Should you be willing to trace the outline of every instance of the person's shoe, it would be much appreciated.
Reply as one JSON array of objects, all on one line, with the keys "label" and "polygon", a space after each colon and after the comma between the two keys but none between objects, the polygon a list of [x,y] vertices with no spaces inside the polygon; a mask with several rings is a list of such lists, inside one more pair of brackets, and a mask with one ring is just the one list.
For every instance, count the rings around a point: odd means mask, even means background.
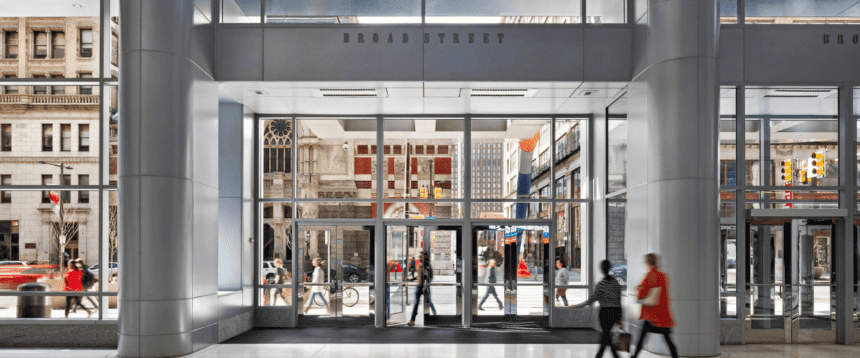
[{"label": "person's shoe", "polygon": [[409,326],[413,326],[415,325],[414,321],[410,321],[406,324]]},{"label": "person's shoe", "polygon": [[390,325],[391,324],[390,320],[387,319],[386,321],[386,325]]},{"label": "person's shoe", "polygon": [[478,307],[479,312],[480,311],[484,311],[485,310],[481,307]]},{"label": "person's shoe", "polygon": [[303,313],[306,314],[307,314],[310,308],[309,306],[305,306],[303,310]]},{"label": "person's shoe", "polygon": [[505,308],[503,306],[499,306],[499,310],[503,310]]},{"label": "person's shoe", "polygon": [[88,319],[89,318],[90,318],[92,313],[93,313],[94,310],[87,310]]}]

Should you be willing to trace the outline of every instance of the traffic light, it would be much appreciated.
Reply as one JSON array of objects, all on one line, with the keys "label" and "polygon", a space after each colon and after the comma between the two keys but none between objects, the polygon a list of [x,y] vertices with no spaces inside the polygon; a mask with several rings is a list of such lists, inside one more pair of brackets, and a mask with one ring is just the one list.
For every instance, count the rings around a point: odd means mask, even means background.
[{"label": "traffic light", "polygon": [[790,160],[785,160],[783,161],[782,162],[782,170],[781,168],[782,176],[782,180],[787,183],[790,183],[792,180],[792,161]]},{"label": "traffic light", "polygon": [[424,199],[427,198],[427,194],[426,187],[422,186],[420,190],[420,198]]},{"label": "traffic light", "polygon": [[435,190],[435,196],[433,196],[437,199],[440,199],[442,196],[442,188],[438,187],[436,187]]},{"label": "traffic light", "polygon": [[811,172],[812,176],[821,177],[819,176],[824,176],[824,157],[823,153],[812,153],[811,164]]}]

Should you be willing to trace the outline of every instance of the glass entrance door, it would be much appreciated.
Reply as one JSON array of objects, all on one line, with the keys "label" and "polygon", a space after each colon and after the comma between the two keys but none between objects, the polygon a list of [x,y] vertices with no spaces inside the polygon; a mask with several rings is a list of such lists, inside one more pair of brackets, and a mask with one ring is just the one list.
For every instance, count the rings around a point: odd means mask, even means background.
[{"label": "glass entrance door", "polygon": [[299,325],[334,324],[340,326],[352,324],[373,326],[371,311],[373,300],[371,285],[374,227],[357,225],[300,225],[298,238],[303,244],[298,252],[301,287],[299,299],[302,305],[299,311],[300,316]]},{"label": "glass entrance door", "polygon": [[[462,314],[462,292],[461,288],[462,272],[462,228],[458,226],[447,226],[412,225],[408,226],[386,226],[387,273],[386,277],[387,305],[387,326],[404,325],[413,319],[416,326],[447,325],[460,325]],[[422,296],[416,301],[422,270],[428,270],[423,276],[428,282],[422,288]]]},{"label": "glass entrance door", "polygon": [[548,316],[549,270],[549,228],[545,226],[474,226],[472,230],[474,259],[477,267],[472,271],[474,286],[472,292],[477,293],[473,298],[473,322],[477,325],[503,325],[518,321],[531,321],[546,325]]},{"label": "glass entrance door", "polygon": [[749,244],[746,250],[750,260],[746,278],[749,307],[746,318],[747,342],[792,343],[835,342],[835,304],[834,257],[833,248],[836,220],[806,219],[774,219],[758,220],[752,219],[747,222],[747,236]]}]

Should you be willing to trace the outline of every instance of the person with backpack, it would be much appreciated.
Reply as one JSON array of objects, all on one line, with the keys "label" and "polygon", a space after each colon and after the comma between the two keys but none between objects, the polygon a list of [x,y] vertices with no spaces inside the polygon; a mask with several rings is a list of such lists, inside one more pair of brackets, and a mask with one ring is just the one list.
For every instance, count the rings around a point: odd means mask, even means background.
[{"label": "person with backpack", "polygon": [[[83,291],[88,291],[92,289],[96,284],[98,280],[87,268],[83,260],[79,258],[75,261],[75,264],[82,273],[82,279],[81,277],[82,287]],[[82,296],[86,298],[93,306],[96,310],[99,306],[96,300],[95,300],[90,296]]]},{"label": "person with backpack", "polygon": [[432,302],[430,294],[430,284],[433,279],[433,275],[432,268],[429,264],[429,256],[427,252],[423,252],[422,255],[422,260],[417,266],[417,277],[411,279],[408,281],[413,281],[418,280],[418,286],[416,287],[415,298],[412,315],[410,320],[407,324],[413,327],[418,312],[418,308],[421,296],[426,293],[427,301],[428,305],[429,305],[433,315],[436,315],[436,310]]},{"label": "person with backpack", "polygon": [[[83,290],[82,281],[82,272],[76,263],[76,261],[69,261],[68,268],[64,276],[64,281],[65,285],[64,290],[66,291],[79,292]],[[89,317],[93,312],[81,304],[81,296],[66,296],[65,314],[65,318],[68,318],[69,313],[72,308],[82,307],[87,312]]]},{"label": "person with backpack", "polygon": [[503,304],[496,294],[495,288],[492,284],[497,283],[495,269],[496,261],[492,258],[488,263],[487,268],[487,272],[485,277],[487,282],[492,285],[487,286],[487,290],[484,296],[480,302],[478,306],[478,310],[483,311],[482,306],[491,293],[499,305],[500,310],[504,308]]},{"label": "person with backpack", "polygon": [[[282,284],[287,284],[290,277],[289,271],[283,267],[283,261],[280,259],[274,259],[274,265],[277,269],[276,274],[276,280],[275,284],[284,285]],[[283,301],[285,305],[289,306],[290,304],[287,297],[289,293],[288,289],[282,288],[277,288],[274,293],[273,297],[271,299],[271,306],[275,306],[279,298]]]}]

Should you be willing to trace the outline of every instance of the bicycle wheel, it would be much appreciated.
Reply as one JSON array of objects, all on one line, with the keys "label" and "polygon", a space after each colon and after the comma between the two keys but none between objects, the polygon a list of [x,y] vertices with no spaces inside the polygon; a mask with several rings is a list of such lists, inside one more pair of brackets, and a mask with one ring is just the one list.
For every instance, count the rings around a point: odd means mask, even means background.
[{"label": "bicycle wheel", "polygon": [[357,304],[360,297],[358,291],[354,288],[350,287],[343,290],[343,295],[342,293],[343,300],[343,304],[348,307],[352,307]]}]

